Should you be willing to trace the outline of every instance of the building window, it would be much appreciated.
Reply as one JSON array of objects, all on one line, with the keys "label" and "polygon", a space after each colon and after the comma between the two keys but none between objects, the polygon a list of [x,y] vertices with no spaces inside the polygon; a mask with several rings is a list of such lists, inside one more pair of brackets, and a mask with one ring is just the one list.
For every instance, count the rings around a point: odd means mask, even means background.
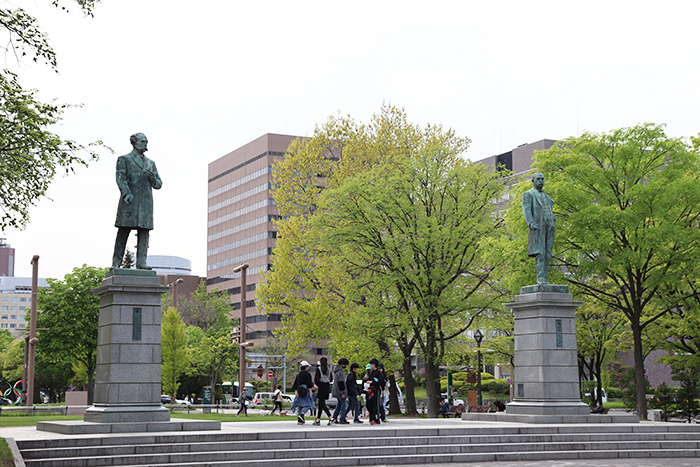
[{"label": "building window", "polygon": [[16,306],[12,306],[10,311],[17,311],[18,309],[18,307]]},{"label": "building window", "polygon": [[2,306],[2,311],[9,311],[8,306]]},{"label": "building window", "polygon": [[7,320],[8,319],[8,315],[2,315],[1,319],[3,320]]},{"label": "building window", "polygon": [[25,306],[21,306],[19,307],[20,311],[22,311],[26,310],[27,307]]},{"label": "building window", "polygon": [[14,323],[10,323],[10,328],[16,328],[16,324]]},{"label": "building window", "polygon": [[16,297],[12,297],[11,301],[13,302],[11,303],[16,303],[18,302],[18,298]]},{"label": "building window", "polygon": [[10,315],[10,319],[12,320],[16,320],[17,319],[17,315]]},{"label": "building window", "polygon": [[19,328],[25,328],[25,323],[19,323]]},{"label": "building window", "polygon": [[3,297],[2,300],[4,302],[9,302],[9,298],[7,297]]},{"label": "building window", "polygon": [[27,298],[20,298],[20,302],[27,302]]},{"label": "building window", "polygon": [[8,328],[8,324],[4,323],[0,325],[0,328],[5,329],[6,329]]},{"label": "building window", "polygon": [[25,315],[19,315],[19,319],[22,320],[26,319],[25,318]]}]

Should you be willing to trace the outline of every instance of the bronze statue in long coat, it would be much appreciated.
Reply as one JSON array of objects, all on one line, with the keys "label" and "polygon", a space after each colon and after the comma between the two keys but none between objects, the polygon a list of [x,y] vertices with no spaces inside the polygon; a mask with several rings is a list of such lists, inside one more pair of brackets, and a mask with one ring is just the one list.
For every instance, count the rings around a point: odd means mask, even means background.
[{"label": "bronze statue in long coat", "polygon": [[552,254],[556,218],[553,212],[554,201],[544,191],[544,174],[537,172],[532,177],[533,188],[522,194],[522,211],[529,228],[528,243],[528,256],[536,258],[537,284],[547,284],[549,267]]},{"label": "bronze statue in long coat", "polygon": [[119,268],[123,257],[129,233],[133,228],[138,231],[136,269],[151,269],[146,262],[149,237],[149,231],[153,229],[153,204],[152,189],[160,189],[162,185],[155,163],[144,156],[148,141],[144,133],[136,133],[129,138],[134,149],[129,154],[118,157],[116,172],[116,181],[121,193],[115,224],[119,228],[115,245],[112,267]]}]

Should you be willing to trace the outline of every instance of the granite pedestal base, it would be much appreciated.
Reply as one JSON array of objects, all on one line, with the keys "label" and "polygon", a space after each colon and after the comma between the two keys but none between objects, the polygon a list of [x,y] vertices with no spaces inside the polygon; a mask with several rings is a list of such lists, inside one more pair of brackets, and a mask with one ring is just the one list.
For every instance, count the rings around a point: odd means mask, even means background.
[{"label": "granite pedestal base", "polygon": [[583,303],[573,301],[566,286],[547,284],[522,287],[521,294],[515,297],[515,302],[506,304],[514,313],[514,337],[515,341],[514,356],[514,401],[507,405],[507,415],[558,417],[589,416],[590,408],[581,401],[579,385],[575,320],[575,309]]},{"label": "granite pedestal base", "polygon": [[537,424],[593,424],[616,423],[639,423],[639,419],[636,415],[630,414],[599,414],[577,415],[536,415],[510,414],[506,412],[499,412],[495,413],[463,413],[462,419],[468,421],[480,421],[503,422]]},{"label": "granite pedestal base", "polygon": [[115,423],[95,423],[77,420],[75,421],[37,422],[37,430],[46,431],[68,435],[89,434],[126,433],[171,432],[190,431],[221,430],[221,422],[217,421],[197,420],[172,420],[165,422],[147,422]]}]

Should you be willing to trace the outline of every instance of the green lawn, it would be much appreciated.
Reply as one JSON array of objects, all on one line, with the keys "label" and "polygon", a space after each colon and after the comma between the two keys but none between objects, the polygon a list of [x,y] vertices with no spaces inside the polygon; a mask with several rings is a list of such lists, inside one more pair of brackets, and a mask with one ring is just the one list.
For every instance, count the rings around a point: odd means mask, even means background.
[{"label": "green lawn", "polygon": [[3,414],[0,418],[0,427],[23,426],[36,426],[38,421],[53,421],[76,420],[83,420],[83,415],[73,415],[69,416],[61,415],[11,415]]},{"label": "green lawn", "polygon": [[12,454],[8,445],[4,438],[0,438],[0,467],[14,467],[14,460]]}]

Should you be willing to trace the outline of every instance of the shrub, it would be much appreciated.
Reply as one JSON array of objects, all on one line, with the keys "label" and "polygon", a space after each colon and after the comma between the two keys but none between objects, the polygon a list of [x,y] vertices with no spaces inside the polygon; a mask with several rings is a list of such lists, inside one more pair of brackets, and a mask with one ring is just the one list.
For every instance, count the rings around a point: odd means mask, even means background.
[{"label": "shrub", "polygon": [[652,403],[653,407],[661,410],[661,419],[665,422],[675,414],[675,409],[674,404],[676,400],[677,393],[677,389],[668,386],[664,383],[661,383],[655,391],[655,397]]},{"label": "shrub", "polygon": [[[623,394],[623,401],[625,408],[629,411],[635,411],[637,407],[636,402],[635,375],[635,369],[632,367],[621,368],[620,372],[616,374],[617,385]],[[650,385],[645,376],[646,393],[650,393]],[[649,406],[649,400],[647,400],[647,406]]]},{"label": "shrub", "polygon": [[607,393],[609,399],[623,399],[624,397],[624,393],[620,389],[612,387],[605,389]]}]

